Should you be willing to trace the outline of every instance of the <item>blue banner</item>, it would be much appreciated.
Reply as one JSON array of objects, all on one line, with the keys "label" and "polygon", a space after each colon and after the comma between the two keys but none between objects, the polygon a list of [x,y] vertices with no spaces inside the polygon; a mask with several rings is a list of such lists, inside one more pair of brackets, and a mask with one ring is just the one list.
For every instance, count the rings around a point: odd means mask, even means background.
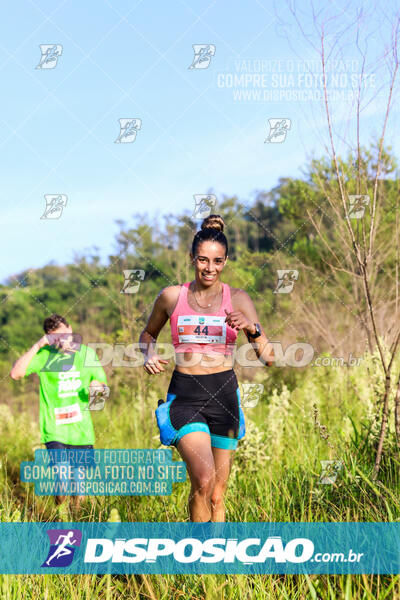
[{"label": "blue banner", "polygon": [[82,574],[87,573],[136,574],[221,574],[225,573],[250,574],[400,574],[400,523],[139,523],[124,522],[120,523],[0,523],[0,574]]}]

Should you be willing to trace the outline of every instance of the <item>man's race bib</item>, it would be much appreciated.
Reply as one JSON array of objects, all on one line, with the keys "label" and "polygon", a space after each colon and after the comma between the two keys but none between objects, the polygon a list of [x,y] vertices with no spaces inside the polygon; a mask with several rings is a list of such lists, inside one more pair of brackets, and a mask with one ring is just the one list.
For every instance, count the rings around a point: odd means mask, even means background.
[{"label": "man's race bib", "polygon": [[79,404],[75,403],[67,406],[59,407],[54,407],[56,425],[62,425],[82,421],[82,415]]},{"label": "man's race bib", "polygon": [[177,320],[178,338],[179,343],[209,343],[226,344],[226,324],[224,316],[202,315],[180,315]]}]

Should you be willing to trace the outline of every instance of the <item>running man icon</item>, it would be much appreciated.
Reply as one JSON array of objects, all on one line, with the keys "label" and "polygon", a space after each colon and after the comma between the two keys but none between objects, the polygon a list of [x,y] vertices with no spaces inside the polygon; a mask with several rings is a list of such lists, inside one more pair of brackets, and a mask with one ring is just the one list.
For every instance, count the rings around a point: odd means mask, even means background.
[{"label": "running man icon", "polygon": [[[57,547],[55,551],[46,562],[47,565],[50,565],[50,563],[55,557],[59,557],[71,554],[73,551],[66,546],[70,545],[74,545],[78,541],[73,539],[73,531],[69,531],[68,534],[59,536],[56,542]],[[63,539],[63,541],[60,545],[60,539]]]},{"label": "running man icon", "polygon": [[42,566],[43,567],[65,567],[71,564],[73,559],[76,548],[80,546],[82,534],[81,531],[74,529],[55,529],[46,531],[50,539],[50,548],[46,559]]}]

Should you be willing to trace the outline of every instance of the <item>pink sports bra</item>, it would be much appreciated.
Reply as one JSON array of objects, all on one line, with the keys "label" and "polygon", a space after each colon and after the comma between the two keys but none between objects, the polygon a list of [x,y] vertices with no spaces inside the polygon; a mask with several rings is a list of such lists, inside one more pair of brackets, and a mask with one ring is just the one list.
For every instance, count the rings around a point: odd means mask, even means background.
[{"label": "pink sports bra", "polygon": [[223,297],[220,309],[215,314],[205,314],[197,312],[190,307],[187,300],[187,295],[190,282],[182,283],[178,300],[170,319],[172,341],[176,352],[211,353],[215,352],[227,354],[232,354],[237,336],[237,331],[229,326],[225,321],[226,315],[224,308],[229,312],[233,310],[229,285],[222,282],[223,288]]}]

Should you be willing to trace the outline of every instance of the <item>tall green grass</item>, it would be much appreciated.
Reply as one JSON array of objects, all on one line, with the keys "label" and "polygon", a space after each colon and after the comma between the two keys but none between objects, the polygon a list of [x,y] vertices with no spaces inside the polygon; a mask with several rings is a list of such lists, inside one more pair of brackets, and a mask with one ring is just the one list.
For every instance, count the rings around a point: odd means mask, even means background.
[{"label": "tall green grass", "polygon": [[[247,432],[236,453],[226,496],[226,517],[228,521],[321,522],[399,522],[400,518],[399,454],[395,445],[392,409],[380,475],[376,482],[371,479],[378,431],[383,379],[376,356],[365,354],[359,367],[310,367],[306,369],[258,369],[252,381],[264,383],[264,393],[256,407],[245,409]],[[357,599],[400,598],[400,575],[261,575],[255,576],[233,575],[138,575],[0,576],[0,597],[6,599],[69,598],[73,599],[150,598],[214,598]],[[5,521],[58,521],[59,515],[53,498],[35,496],[32,485],[19,482],[19,465],[22,460],[33,460],[33,450],[40,446],[38,427],[32,407],[37,400],[34,392],[24,396],[24,403],[15,410],[11,401],[0,405],[1,466],[0,471],[0,520]],[[159,397],[165,397],[170,372],[133,381],[110,400],[104,411],[93,413],[98,447],[160,448],[154,412]],[[155,522],[188,520],[187,505],[190,483],[174,483],[172,497],[93,497],[86,499],[79,513],[70,512],[70,520],[102,522],[108,519],[112,508],[117,508],[122,521],[148,521]],[[343,466],[333,484],[320,484],[321,460],[340,460]],[[240,370],[236,369],[240,384],[246,381]],[[173,459],[180,460],[178,452],[173,448]]]}]

